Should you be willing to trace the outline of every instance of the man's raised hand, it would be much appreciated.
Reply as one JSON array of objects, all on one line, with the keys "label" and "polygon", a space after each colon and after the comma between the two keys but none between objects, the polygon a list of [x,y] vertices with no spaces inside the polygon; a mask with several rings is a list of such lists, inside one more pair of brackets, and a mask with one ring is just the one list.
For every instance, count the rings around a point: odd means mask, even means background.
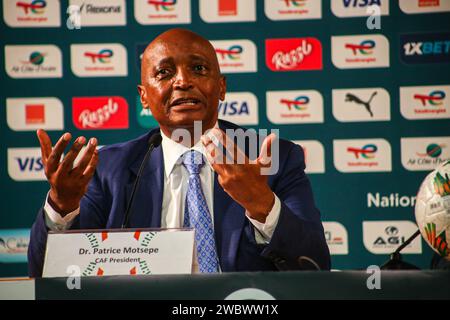
[{"label": "man's raised hand", "polygon": [[74,162],[86,142],[86,138],[81,136],[76,139],[69,151],[61,161],[64,150],[68,145],[72,137],[70,133],[66,133],[62,135],[53,148],[49,135],[41,129],[36,132],[40,143],[42,159],[46,176],[51,187],[48,200],[54,209],[63,216],[78,208],[80,204],[81,199],[87,190],[88,184],[94,174],[98,160],[97,139],[93,138],[89,140],[84,154],[74,167]]}]

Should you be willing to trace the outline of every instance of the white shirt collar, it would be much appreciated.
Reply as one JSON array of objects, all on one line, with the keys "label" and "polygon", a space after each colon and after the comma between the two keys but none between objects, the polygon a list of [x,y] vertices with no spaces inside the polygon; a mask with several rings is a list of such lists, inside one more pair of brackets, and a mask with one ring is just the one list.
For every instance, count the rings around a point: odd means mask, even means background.
[{"label": "white shirt collar", "polygon": [[[162,140],[161,144],[163,151],[164,167],[166,178],[168,178],[175,166],[175,165],[180,164],[179,160],[183,154],[190,150],[194,150],[200,152],[204,157],[207,163],[212,171],[212,168],[207,160],[205,149],[200,139],[192,148],[188,148],[180,143],[175,142],[164,134],[161,129]],[[216,120],[215,128],[218,128],[218,123]]]}]

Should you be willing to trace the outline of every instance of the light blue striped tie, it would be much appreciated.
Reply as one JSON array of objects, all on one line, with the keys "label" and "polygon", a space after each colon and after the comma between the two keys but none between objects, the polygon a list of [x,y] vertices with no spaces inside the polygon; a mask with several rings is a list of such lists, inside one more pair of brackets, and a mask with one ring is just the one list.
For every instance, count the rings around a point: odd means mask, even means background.
[{"label": "light blue striped tie", "polygon": [[183,159],[182,163],[189,173],[189,179],[185,205],[184,224],[185,227],[193,227],[195,230],[195,238],[199,268],[200,273],[209,273],[218,272],[218,259],[216,249],[213,225],[212,220],[206,201],[202,188],[199,174],[201,169],[204,164],[204,160],[202,154],[197,151],[191,150],[183,155]]}]

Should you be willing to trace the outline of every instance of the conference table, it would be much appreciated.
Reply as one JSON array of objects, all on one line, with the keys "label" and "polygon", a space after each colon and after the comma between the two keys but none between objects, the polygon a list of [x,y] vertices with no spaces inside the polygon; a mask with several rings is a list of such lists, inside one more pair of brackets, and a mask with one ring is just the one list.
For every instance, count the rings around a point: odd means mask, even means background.
[{"label": "conference table", "polygon": [[345,299],[450,299],[450,272],[433,270],[411,271],[381,271],[376,274],[365,271],[343,271],[321,272],[314,271],[278,272],[252,272],[213,274],[125,276],[84,277],[79,279],[69,278],[5,279],[0,279],[0,299],[132,299],[197,300],[272,300]]}]

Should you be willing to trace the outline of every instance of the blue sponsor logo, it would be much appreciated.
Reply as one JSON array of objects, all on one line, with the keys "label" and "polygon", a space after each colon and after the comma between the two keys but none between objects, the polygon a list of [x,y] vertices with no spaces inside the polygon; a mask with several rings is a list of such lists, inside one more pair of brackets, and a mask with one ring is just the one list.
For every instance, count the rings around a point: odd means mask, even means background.
[{"label": "blue sponsor logo", "polygon": [[381,6],[381,0],[343,0],[344,7],[348,8],[349,7],[355,7],[353,8],[362,7],[366,7],[370,6],[375,5]]},{"label": "blue sponsor logo", "polygon": [[429,33],[427,34],[411,34],[401,35],[400,40],[401,59],[404,63],[409,64],[436,63],[443,63],[450,62],[450,33]]},{"label": "blue sponsor logo", "polygon": [[249,115],[249,107],[247,101],[224,101],[219,103],[219,116],[223,116],[244,115]]},{"label": "blue sponsor logo", "polygon": [[23,172],[38,172],[43,170],[43,166],[42,159],[41,157],[27,157],[19,158],[19,157],[14,159],[18,162],[17,163],[20,171]]},{"label": "blue sponsor logo", "polygon": [[12,230],[0,230],[0,263],[27,263],[27,254],[30,237],[30,229],[14,229]]}]

